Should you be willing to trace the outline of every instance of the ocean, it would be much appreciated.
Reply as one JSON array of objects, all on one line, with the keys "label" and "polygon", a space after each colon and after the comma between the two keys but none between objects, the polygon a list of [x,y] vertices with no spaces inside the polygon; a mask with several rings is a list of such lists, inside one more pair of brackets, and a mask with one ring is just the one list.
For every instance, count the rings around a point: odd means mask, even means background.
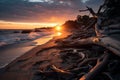
[{"label": "ocean", "polygon": [[51,39],[53,38],[53,33],[54,32],[50,31],[45,30],[47,31],[37,32],[32,31],[28,32],[29,31],[22,32],[22,30],[0,30],[0,68],[2,68],[9,64],[10,63],[17,58],[24,54],[28,51],[37,46],[37,45],[41,45],[47,42]]},{"label": "ocean", "polygon": [[53,34],[53,32],[51,31],[45,31],[37,32],[30,30],[0,30],[0,47],[3,46],[11,44],[15,44],[22,43],[34,40],[41,37]]}]

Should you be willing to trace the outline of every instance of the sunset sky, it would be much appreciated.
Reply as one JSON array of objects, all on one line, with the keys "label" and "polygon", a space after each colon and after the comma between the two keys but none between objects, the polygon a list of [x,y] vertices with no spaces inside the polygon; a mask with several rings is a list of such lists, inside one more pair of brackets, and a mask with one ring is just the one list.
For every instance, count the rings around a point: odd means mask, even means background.
[{"label": "sunset sky", "polygon": [[25,28],[29,29],[37,27],[46,26],[52,26],[62,24],[67,20],[74,20],[78,14],[86,14],[88,15],[90,13],[79,13],[78,9],[85,9],[85,7],[86,5],[93,8],[95,10],[97,10],[100,4],[102,4],[103,0],[0,0],[0,29],[7,29],[16,28],[18,29]]}]

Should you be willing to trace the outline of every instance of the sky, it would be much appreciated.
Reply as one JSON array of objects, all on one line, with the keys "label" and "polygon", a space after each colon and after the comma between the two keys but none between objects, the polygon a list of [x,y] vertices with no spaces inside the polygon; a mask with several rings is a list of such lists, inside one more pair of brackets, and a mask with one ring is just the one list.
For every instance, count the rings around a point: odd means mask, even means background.
[{"label": "sky", "polygon": [[[90,13],[79,13],[78,9],[86,9],[86,5],[93,8],[96,12],[98,8],[103,2],[103,0],[0,0],[0,29],[7,28],[32,28],[36,27],[35,23],[36,25],[37,23],[37,27],[40,27],[42,24],[42,26],[63,24],[65,21],[70,20],[75,20],[76,16],[80,14],[82,15],[86,14],[87,15]],[[28,25],[34,25],[29,27],[24,27]],[[21,24],[21,27],[20,26]]]}]

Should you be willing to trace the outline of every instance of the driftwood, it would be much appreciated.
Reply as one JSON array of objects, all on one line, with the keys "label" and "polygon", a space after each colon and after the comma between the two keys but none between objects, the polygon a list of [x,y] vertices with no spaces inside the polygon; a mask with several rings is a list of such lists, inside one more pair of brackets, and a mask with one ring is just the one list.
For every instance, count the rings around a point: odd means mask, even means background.
[{"label": "driftwood", "polygon": [[109,73],[105,72],[104,72],[101,74],[107,77],[107,80],[114,80],[110,75]]},{"label": "driftwood", "polygon": [[99,58],[90,58],[83,60],[79,65],[78,63],[78,67],[81,67],[91,61],[95,61]]},{"label": "driftwood", "polygon": [[88,9],[83,10],[79,10],[79,12],[89,11],[95,18],[96,14],[93,10],[93,9],[87,6],[85,7]]},{"label": "driftwood", "polygon": [[52,65],[52,69],[56,72],[66,74],[73,74],[67,71],[65,71],[56,67],[55,65]]},{"label": "driftwood", "polygon": [[110,57],[110,54],[106,53],[108,54],[106,54],[99,59],[98,60],[96,66],[91,69],[86,75],[82,76],[79,80],[91,80],[98,74],[103,70],[103,67],[104,69],[106,65],[107,65],[109,57]]},{"label": "driftwood", "polygon": [[[55,42],[59,45],[57,45],[54,47],[60,48],[64,48],[77,47],[81,47],[91,45],[96,45],[101,47],[104,48],[104,51],[108,51],[110,52],[101,53],[102,56],[101,57],[97,56],[98,57],[84,58],[80,59],[80,61],[76,62],[77,67],[72,65],[72,68],[67,68],[70,70],[64,70],[60,69],[54,65],[51,65],[51,67],[52,71],[40,71],[37,73],[47,76],[45,77],[53,76],[57,76],[61,75],[63,76],[67,75],[67,79],[61,79],[58,77],[55,79],[60,80],[72,80],[71,77],[75,79],[73,80],[92,80],[97,77],[103,75],[101,76],[106,76],[108,80],[113,80],[111,76],[111,75],[107,74],[111,71],[109,70],[108,70],[109,72],[108,73],[104,72],[106,70],[103,70],[109,68],[114,70],[114,68],[111,67],[113,66],[108,66],[110,63],[111,54],[112,55],[119,57],[120,57],[120,42],[118,40],[114,39],[107,35],[105,34],[116,34],[120,33],[119,26],[119,24],[115,25],[117,24],[108,25],[108,23],[104,24],[107,26],[100,25],[106,20],[106,17],[100,16],[101,14],[101,9],[106,5],[104,4],[102,5],[101,5],[97,13],[94,12],[92,8],[85,6],[88,8],[85,10],[78,10],[81,12],[88,11],[92,14],[95,19],[94,21],[83,30],[87,30],[86,31],[89,29],[93,26],[95,26],[95,28],[96,36],[82,39],[74,39],[74,40],[67,38],[69,39],[62,39]],[[108,30],[113,30],[109,32],[101,29],[103,29],[103,27],[109,27]],[[91,66],[91,64],[89,67],[90,62],[96,63],[95,64]],[[116,69],[116,66],[120,66],[119,65],[115,65],[115,67]],[[119,61],[119,59],[116,60],[118,61],[117,64]],[[83,57],[85,56],[80,55]],[[105,13],[104,15],[106,15]],[[116,22],[115,20],[114,22]],[[115,29],[115,33],[114,31]]]},{"label": "driftwood", "polygon": [[[108,49],[118,56],[120,57],[120,53],[118,52],[120,52],[119,45],[120,45],[119,41],[117,41],[109,37],[97,38],[99,37],[89,37],[91,38],[83,39],[82,39],[74,41],[70,40],[72,41],[68,40],[70,41],[64,41],[66,40],[62,41],[63,43],[64,44],[60,43],[63,44],[60,46],[66,46],[70,47],[71,46],[72,47],[74,45],[79,46],[92,45],[93,45],[93,44],[102,46]],[[112,42],[116,44],[111,44],[108,42]]]}]

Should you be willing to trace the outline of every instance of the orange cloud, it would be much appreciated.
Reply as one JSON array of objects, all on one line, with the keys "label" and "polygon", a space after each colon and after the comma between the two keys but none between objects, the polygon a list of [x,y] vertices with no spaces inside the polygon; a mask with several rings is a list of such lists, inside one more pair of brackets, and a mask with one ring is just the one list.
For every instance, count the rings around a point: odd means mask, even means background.
[{"label": "orange cloud", "polygon": [[12,22],[0,21],[0,29],[31,29],[43,27],[52,27],[58,25],[58,23],[28,23],[16,22]]},{"label": "orange cloud", "polygon": [[51,23],[52,22],[58,21],[58,18],[53,16],[50,18]]}]

